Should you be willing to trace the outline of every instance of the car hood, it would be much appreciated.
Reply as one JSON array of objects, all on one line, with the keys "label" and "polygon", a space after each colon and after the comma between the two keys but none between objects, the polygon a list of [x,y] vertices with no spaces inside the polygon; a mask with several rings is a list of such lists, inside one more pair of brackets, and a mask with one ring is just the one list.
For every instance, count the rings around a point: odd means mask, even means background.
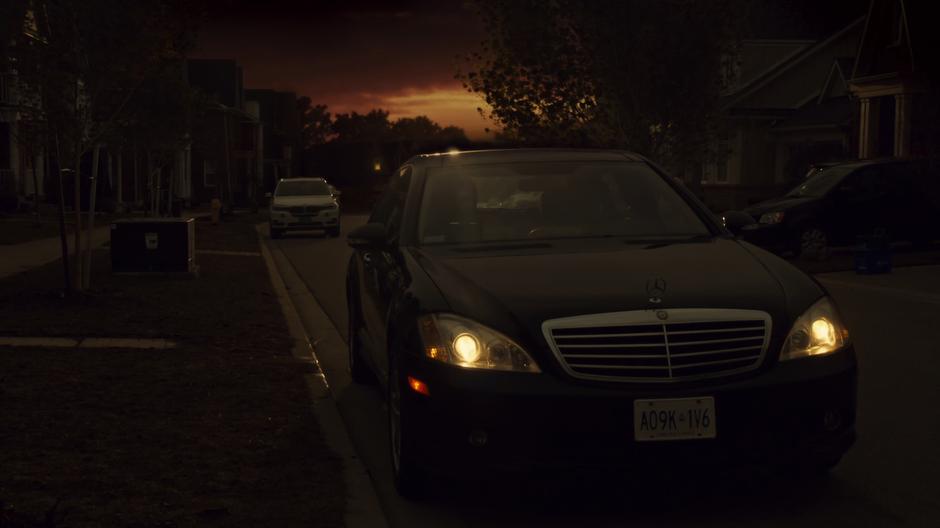
[{"label": "car hood", "polygon": [[[577,315],[646,309],[709,308],[756,309],[766,311],[776,320],[787,318],[786,298],[780,283],[756,257],[735,240],[717,238],[708,242],[650,246],[629,245],[611,250],[504,254],[492,252],[484,255],[455,255],[445,250],[416,250],[418,262],[437,286],[452,311],[506,332],[514,329],[543,344],[541,325],[544,320]],[[666,282],[660,303],[652,304],[646,283],[657,279]]]},{"label": "car hood", "polygon": [[817,201],[819,197],[779,197],[755,204],[743,210],[758,220],[760,216],[765,213],[783,211]]},{"label": "car hood", "polygon": [[334,203],[332,196],[326,195],[304,195],[300,196],[288,196],[274,197],[273,200],[272,205],[277,206],[288,207],[292,206],[327,205]]}]

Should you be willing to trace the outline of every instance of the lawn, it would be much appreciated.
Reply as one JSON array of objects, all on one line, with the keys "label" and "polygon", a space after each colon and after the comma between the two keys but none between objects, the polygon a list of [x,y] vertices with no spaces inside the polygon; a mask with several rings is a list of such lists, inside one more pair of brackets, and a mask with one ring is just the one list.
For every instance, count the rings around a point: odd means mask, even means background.
[{"label": "lawn", "polygon": [[[96,255],[92,291],[63,299],[59,290],[61,271],[55,263],[0,282],[0,335],[167,337],[181,344],[168,351],[0,348],[0,526],[38,526],[48,513],[54,520],[53,526],[263,526],[342,526],[345,494],[340,461],[325,445],[311,407],[304,377],[313,367],[291,356],[292,342],[260,256],[199,254],[200,275],[197,279],[111,276],[105,250]],[[216,227],[200,220],[197,225],[197,248],[236,251],[259,251],[254,227],[257,217],[240,217]]]}]

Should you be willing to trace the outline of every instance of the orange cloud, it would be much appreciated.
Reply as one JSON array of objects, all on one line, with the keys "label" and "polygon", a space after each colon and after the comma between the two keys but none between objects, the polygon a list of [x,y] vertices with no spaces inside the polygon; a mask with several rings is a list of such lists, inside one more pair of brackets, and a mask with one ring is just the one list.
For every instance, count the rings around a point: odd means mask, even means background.
[{"label": "orange cloud", "polygon": [[481,97],[458,87],[440,87],[426,90],[413,89],[397,94],[387,95],[367,92],[357,94],[353,103],[329,105],[334,113],[353,111],[362,112],[375,108],[381,108],[388,111],[392,120],[404,117],[426,116],[442,126],[456,126],[464,129],[469,138],[477,140],[492,138],[492,133],[485,130],[495,128],[494,124],[479,114],[478,107],[488,111],[489,107]]}]

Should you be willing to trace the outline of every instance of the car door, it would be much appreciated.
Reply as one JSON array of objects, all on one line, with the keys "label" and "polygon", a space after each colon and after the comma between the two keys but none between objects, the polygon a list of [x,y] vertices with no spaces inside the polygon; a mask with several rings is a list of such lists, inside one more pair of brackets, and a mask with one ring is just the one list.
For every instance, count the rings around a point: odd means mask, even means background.
[{"label": "car door", "polygon": [[387,374],[387,339],[388,311],[395,294],[398,290],[401,276],[400,259],[396,256],[398,239],[408,188],[410,184],[411,167],[403,167],[396,175],[377,205],[373,215],[369,218],[369,223],[380,223],[386,226],[390,246],[382,249],[361,250],[361,284],[359,300],[365,327],[370,342],[368,348],[371,355],[370,360],[383,380]]},{"label": "car door", "polygon": [[898,162],[885,166],[885,177],[888,190],[884,205],[886,226],[890,233],[893,240],[911,240],[915,238],[915,230],[919,228],[919,220],[924,209],[923,204],[923,198],[918,191],[918,181],[917,166],[910,162]]},{"label": "car door", "polygon": [[877,228],[885,228],[885,206],[886,184],[884,180],[883,167],[879,165],[868,165],[858,169],[844,178],[833,191],[829,214],[831,225],[831,235],[835,244],[854,243],[858,236],[870,234]]}]

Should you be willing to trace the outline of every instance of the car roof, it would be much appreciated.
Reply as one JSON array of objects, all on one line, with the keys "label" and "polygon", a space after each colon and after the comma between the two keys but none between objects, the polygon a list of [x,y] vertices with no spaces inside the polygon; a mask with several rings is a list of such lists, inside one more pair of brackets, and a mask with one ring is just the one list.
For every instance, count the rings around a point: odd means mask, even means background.
[{"label": "car roof", "polygon": [[444,166],[449,165],[469,165],[512,162],[561,161],[645,161],[644,157],[631,152],[619,150],[544,148],[520,148],[518,149],[503,149],[456,151],[418,155],[410,159],[409,164],[418,164]]},{"label": "car roof", "polygon": [[281,178],[278,182],[289,181],[321,181],[326,182],[326,179],[321,177],[299,177],[295,178]]},{"label": "car roof", "polygon": [[867,166],[876,165],[898,164],[911,162],[912,160],[904,158],[876,158],[878,159],[857,160],[835,163],[827,166],[824,168],[839,167],[845,167],[853,169]]}]

